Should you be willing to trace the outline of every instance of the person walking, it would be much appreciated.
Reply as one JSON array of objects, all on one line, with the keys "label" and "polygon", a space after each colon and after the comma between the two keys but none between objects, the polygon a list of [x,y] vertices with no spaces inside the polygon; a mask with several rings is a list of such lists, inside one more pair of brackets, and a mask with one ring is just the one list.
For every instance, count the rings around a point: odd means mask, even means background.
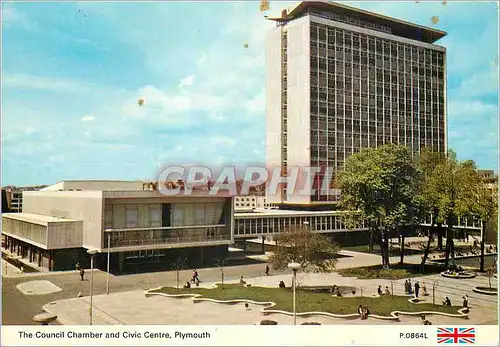
[{"label": "person walking", "polygon": [[463,308],[467,308],[468,310],[468,295],[465,295],[463,298]]},{"label": "person walking", "polygon": [[265,273],[268,277],[270,274],[269,275],[270,269],[270,268],[268,264],[266,264]]},{"label": "person walking", "polygon": [[423,296],[427,296],[428,295],[425,282],[424,280],[422,283],[422,289],[423,293],[422,291]]},{"label": "person walking", "polygon": [[81,266],[80,268],[80,273],[81,281],[84,281],[84,270]]},{"label": "person walking", "polygon": [[415,297],[418,298],[419,294],[419,292],[420,286],[418,281],[417,280],[414,286],[415,290]]}]

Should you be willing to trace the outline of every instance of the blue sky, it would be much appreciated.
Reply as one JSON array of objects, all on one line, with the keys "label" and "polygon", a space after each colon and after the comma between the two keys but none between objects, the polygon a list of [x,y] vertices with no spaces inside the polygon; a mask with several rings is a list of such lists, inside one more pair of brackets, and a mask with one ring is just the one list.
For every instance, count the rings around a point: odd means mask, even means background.
[{"label": "blue sky", "polygon": [[[132,3],[2,3],[2,185],[50,184],[63,179],[153,179],[159,164],[201,162],[206,163],[257,164],[265,161],[265,77],[264,52],[266,32],[275,25],[265,20],[257,2],[197,3],[180,2]],[[448,49],[448,123],[450,148],[458,152],[459,159],[474,159],[481,168],[496,169],[498,160],[497,140],[498,134],[498,45],[497,12],[495,3],[451,2],[418,2],[354,2],[350,5],[447,31],[449,35],[438,42]],[[271,14],[294,4],[271,2]],[[432,25],[431,16],[439,16],[439,24]],[[138,107],[137,99],[145,98],[145,106]]]}]

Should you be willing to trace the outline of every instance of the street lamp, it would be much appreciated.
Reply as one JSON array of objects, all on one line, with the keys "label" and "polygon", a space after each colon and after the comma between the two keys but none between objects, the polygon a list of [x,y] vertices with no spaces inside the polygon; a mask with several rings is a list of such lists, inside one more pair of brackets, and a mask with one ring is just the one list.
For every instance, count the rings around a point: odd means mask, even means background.
[{"label": "street lamp", "polygon": [[110,245],[111,235],[112,229],[106,229],[105,231],[107,234],[107,269],[106,288],[106,292],[107,296],[109,294],[110,278]]},{"label": "street lamp", "polygon": [[293,309],[294,325],[296,325],[296,280],[297,270],[301,268],[301,264],[293,262],[294,263],[289,263],[288,266],[289,269],[293,270],[294,275],[293,276]]},{"label": "street lamp", "polygon": [[93,304],[93,261],[94,255],[98,253],[98,250],[94,249],[91,249],[87,250],[87,252],[91,257],[91,271],[90,290],[90,301],[89,320],[91,326],[92,324]]}]

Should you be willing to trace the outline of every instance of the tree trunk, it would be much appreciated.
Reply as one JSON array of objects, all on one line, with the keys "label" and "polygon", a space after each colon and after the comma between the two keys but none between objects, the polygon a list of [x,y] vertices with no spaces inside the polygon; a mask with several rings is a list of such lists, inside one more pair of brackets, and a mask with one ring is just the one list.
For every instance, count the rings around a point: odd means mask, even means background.
[{"label": "tree trunk", "polygon": [[404,259],[405,243],[405,232],[404,228],[401,228],[401,239],[400,256],[400,264],[402,264],[404,263]]},{"label": "tree trunk", "polygon": [[389,247],[389,245],[390,231],[387,231],[385,237],[385,250],[386,264],[388,270],[390,267]]},{"label": "tree trunk", "polygon": [[372,227],[370,227],[370,232],[369,230],[370,234],[369,247],[369,253],[371,254],[373,252],[374,238],[374,232]]},{"label": "tree trunk", "polygon": [[441,230],[438,235],[438,250],[441,251],[443,250],[443,238]]},{"label": "tree trunk", "polygon": [[389,259],[389,249],[388,244],[389,244],[388,240],[389,232],[386,228],[381,234],[380,241],[381,254],[382,260],[382,265],[384,269],[389,269],[390,264]]},{"label": "tree trunk", "polygon": [[428,257],[431,243],[432,239],[432,228],[433,226],[431,224],[431,229],[428,230],[428,238],[427,243],[422,260],[421,267],[421,272],[424,273],[425,269],[425,264]]},{"label": "tree trunk", "polygon": [[450,214],[447,219],[446,240],[445,261],[445,267],[448,268],[449,264],[449,259],[450,255],[452,252],[453,235],[452,234],[452,223],[453,225],[452,215]]},{"label": "tree trunk", "polygon": [[381,231],[380,240],[379,239],[380,249],[380,253],[382,260],[382,266],[385,270],[387,267],[387,266],[385,254],[385,245],[384,236],[385,232],[383,231]]},{"label": "tree trunk", "polygon": [[482,222],[481,238],[480,253],[481,251],[480,262],[480,272],[484,272],[484,258],[485,244],[486,226],[486,222]]}]

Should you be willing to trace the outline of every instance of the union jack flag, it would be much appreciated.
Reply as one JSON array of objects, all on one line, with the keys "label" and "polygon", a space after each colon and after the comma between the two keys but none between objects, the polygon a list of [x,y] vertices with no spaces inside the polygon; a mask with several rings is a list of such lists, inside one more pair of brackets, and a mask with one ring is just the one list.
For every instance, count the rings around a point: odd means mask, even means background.
[{"label": "union jack flag", "polygon": [[475,343],[475,328],[437,328],[437,337],[438,343],[451,344],[471,344]]}]

